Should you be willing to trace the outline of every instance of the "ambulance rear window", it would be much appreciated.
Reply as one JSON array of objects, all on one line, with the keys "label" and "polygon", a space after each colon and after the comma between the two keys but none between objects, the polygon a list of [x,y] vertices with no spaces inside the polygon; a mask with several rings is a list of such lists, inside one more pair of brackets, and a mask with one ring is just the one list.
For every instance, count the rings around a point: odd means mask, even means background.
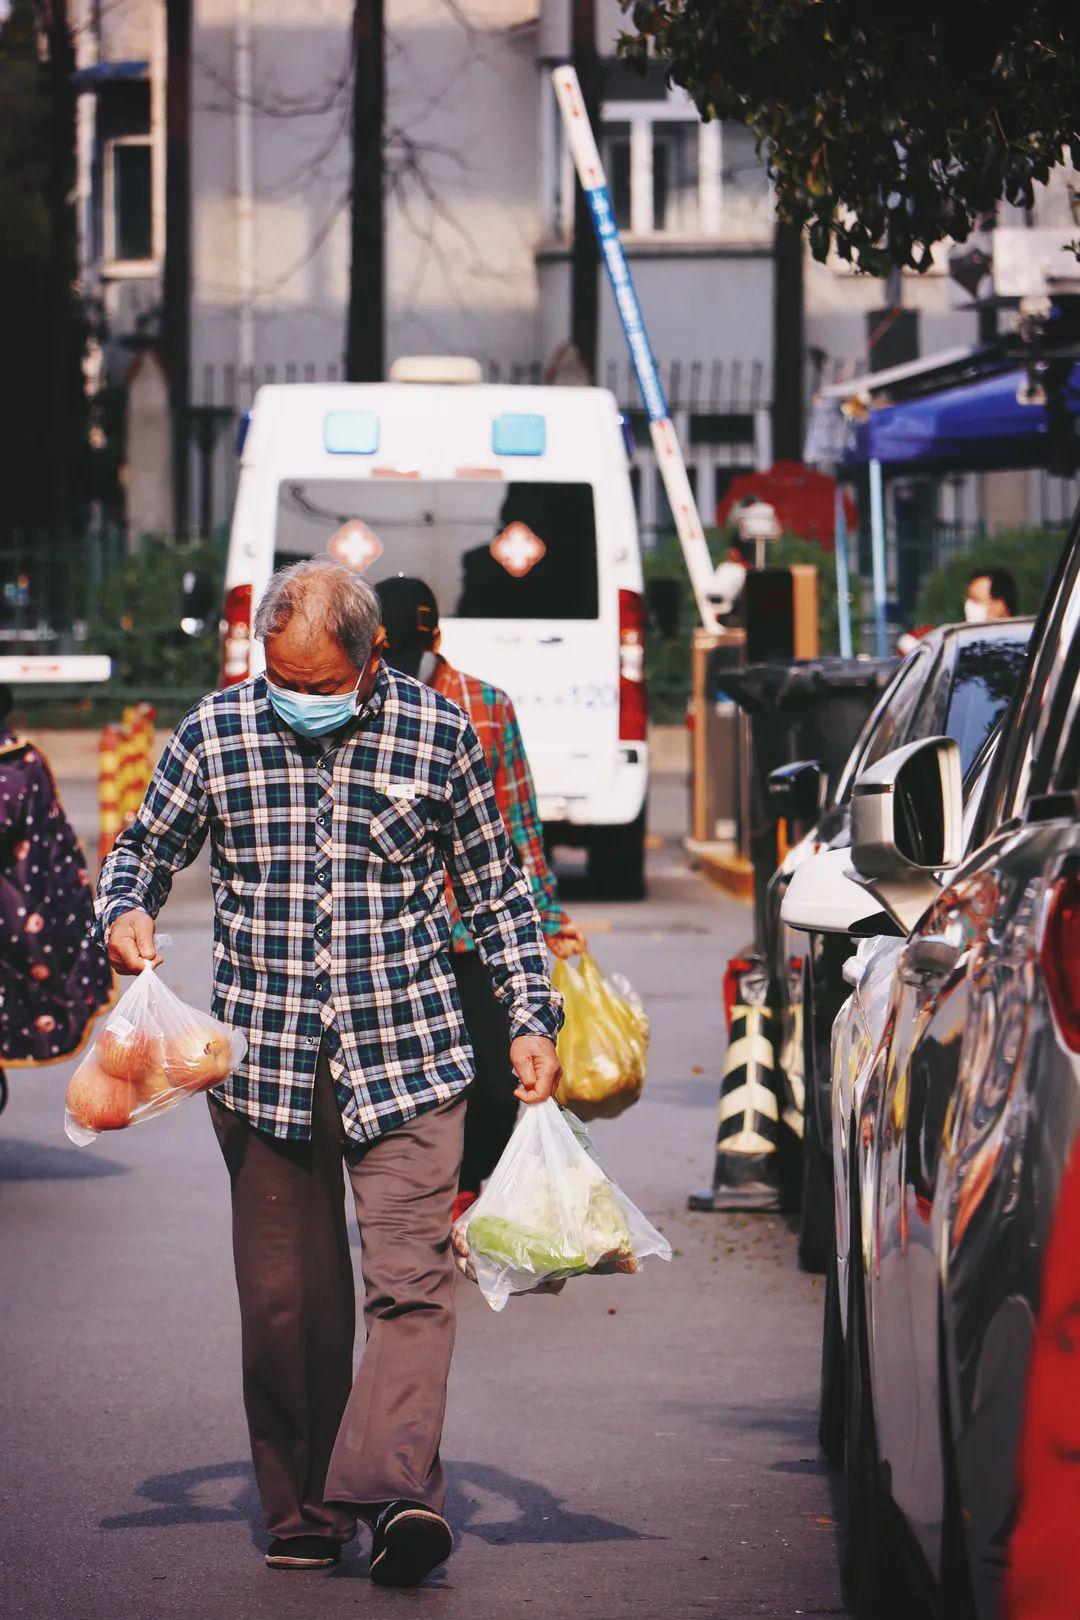
[{"label": "ambulance rear window", "polygon": [[445,617],[471,619],[596,619],[599,609],[594,493],[591,484],[472,479],[430,480],[372,478],[345,480],[284,480],[279,487],[274,567],[328,552],[375,584],[396,573],[420,577],[433,587]]}]

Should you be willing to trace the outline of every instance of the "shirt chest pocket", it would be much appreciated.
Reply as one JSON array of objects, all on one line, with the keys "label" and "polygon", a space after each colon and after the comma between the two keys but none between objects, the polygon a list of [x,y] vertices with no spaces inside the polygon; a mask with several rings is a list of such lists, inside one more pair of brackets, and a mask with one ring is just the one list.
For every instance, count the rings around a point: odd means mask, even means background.
[{"label": "shirt chest pocket", "polygon": [[385,859],[392,862],[407,861],[416,855],[428,837],[429,824],[420,790],[410,784],[402,785],[380,783],[374,788],[369,836],[372,847]]}]

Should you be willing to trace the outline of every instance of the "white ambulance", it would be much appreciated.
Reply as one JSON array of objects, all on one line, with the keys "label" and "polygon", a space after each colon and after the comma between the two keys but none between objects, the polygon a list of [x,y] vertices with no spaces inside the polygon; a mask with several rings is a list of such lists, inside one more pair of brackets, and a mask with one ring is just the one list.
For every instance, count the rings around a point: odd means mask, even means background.
[{"label": "white ambulance", "polygon": [[549,841],[586,847],[593,884],[608,898],[642,895],[648,758],[644,677],[644,607],[639,540],[621,420],[612,394],[594,388],[484,385],[474,361],[398,361],[388,383],[268,385],[257,393],[246,434],[229,549],[223,624],[223,683],[242,681],[262,668],[261,646],[250,636],[253,611],[273,569],[301,558],[328,553],[376,584],[395,573],[421,577],[440,600],[444,651],[453,664],[510,692],[518,713]]}]

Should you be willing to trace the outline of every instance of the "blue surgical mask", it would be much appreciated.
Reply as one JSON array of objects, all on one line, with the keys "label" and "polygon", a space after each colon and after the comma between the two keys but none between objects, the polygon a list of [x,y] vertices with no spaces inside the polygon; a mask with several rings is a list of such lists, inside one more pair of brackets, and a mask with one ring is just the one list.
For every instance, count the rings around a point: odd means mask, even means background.
[{"label": "blue surgical mask", "polygon": [[268,696],[275,711],[284,722],[299,735],[310,738],[320,737],[341,728],[354,718],[357,711],[357,698],[360,682],[349,692],[342,694],[310,694],[298,693],[278,686],[267,680]]}]

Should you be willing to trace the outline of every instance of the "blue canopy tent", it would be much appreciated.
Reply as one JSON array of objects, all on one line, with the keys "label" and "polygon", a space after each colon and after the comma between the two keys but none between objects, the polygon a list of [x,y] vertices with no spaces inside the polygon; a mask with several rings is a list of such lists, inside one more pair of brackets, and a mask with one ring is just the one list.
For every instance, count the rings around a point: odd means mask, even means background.
[{"label": "blue canopy tent", "polygon": [[[1046,465],[1051,447],[1051,418],[1042,392],[1032,391],[1027,371],[1015,370],[879,409],[851,426],[839,471],[867,467],[869,475],[871,547],[877,652],[882,655],[887,649],[884,506],[883,478],[886,470],[969,471],[998,468],[1021,469]],[[1074,364],[1061,385],[1061,406],[1072,415],[1075,429],[1080,412],[1080,364]]]},{"label": "blue canopy tent", "polygon": [[[844,453],[844,466],[878,462],[885,466],[967,471],[989,468],[1029,468],[1045,464],[1050,428],[1045,403],[1039,398],[1029,404],[1030,390],[1027,372],[1013,371],[874,411],[858,425]],[[1080,413],[1080,365],[1074,365],[1062,388],[1062,403],[1074,416]]]}]

